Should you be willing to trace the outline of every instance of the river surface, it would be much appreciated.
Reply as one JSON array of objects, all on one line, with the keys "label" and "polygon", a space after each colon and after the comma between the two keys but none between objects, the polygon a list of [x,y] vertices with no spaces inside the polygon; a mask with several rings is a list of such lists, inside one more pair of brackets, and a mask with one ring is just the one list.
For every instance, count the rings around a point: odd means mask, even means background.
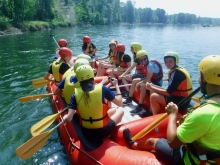
[{"label": "river surface", "polygon": [[1,141],[0,152],[0,165],[39,165],[65,165],[69,164],[63,149],[62,145],[60,145],[57,130],[52,134],[44,147],[37,152],[29,159],[25,161],[18,158],[15,153],[16,148],[31,138],[30,129],[36,122],[47,116],[52,114],[52,109],[48,98],[22,103],[18,101],[18,97],[46,93],[45,87],[33,89],[31,85],[31,80],[44,76],[48,69],[49,65],[52,61],[54,56],[54,52],[57,47],[50,35],[53,34],[56,39],[65,38],[68,42],[68,46],[73,50],[74,56],[81,53],[82,36],[87,35],[91,36],[92,41],[98,48],[97,56],[105,56],[108,51],[108,44],[110,40],[117,39],[119,43],[125,44],[127,53],[131,54],[130,47],[130,42],[140,42],[148,52],[150,57],[158,60],[163,64],[166,77],[168,71],[164,66],[163,56],[166,51],[172,50],[178,52],[180,57],[180,65],[186,68],[192,76],[194,90],[199,85],[197,81],[199,73],[197,67],[200,60],[204,57],[211,54],[220,54],[220,27],[204,27],[197,25],[178,25],[174,26],[164,25],[121,25],[119,26],[105,26],[81,27],[37,32],[11,36],[4,36],[0,37],[0,137]]}]

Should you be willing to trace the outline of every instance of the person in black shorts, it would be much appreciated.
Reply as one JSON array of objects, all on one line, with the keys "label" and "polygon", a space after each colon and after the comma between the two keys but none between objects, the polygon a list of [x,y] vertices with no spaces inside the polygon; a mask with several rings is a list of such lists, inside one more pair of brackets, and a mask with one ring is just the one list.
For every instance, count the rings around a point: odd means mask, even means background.
[{"label": "person in black shorts", "polygon": [[[164,56],[164,60],[165,64],[170,71],[169,70],[168,77],[168,88],[164,89],[149,83],[146,84],[146,89],[150,90],[152,94],[151,94],[150,98],[151,108],[153,115],[157,114],[161,112],[161,106],[165,106],[171,101],[177,104],[186,97],[192,92],[192,83],[190,75],[187,70],[182,67],[178,67],[179,58],[178,54],[176,52],[171,51],[167,52],[166,52]],[[187,108],[190,102],[190,100],[189,100],[182,106],[181,107],[182,110]]]}]

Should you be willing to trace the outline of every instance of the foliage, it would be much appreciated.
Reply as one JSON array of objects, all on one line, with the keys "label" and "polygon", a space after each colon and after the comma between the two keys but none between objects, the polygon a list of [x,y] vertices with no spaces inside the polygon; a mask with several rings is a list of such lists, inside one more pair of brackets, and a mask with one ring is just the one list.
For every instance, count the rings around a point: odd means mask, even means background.
[{"label": "foliage", "polygon": [[[0,22],[7,22],[11,21],[16,22],[39,21],[43,21],[50,22],[49,26],[70,26],[82,24],[102,25],[106,25],[115,24],[121,22],[126,22],[130,24],[137,23],[160,23],[183,24],[220,24],[220,18],[214,18],[198,17],[194,14],[184,13],[180,13],[172,15],[168,15],[164,9],[157,8],[155,11],[150,8],[135,8],[135,0],[127,0],[127,3],[120,2],[120,0],[0,0]],[[37,25],[33,22],[32,29],[39,29]],[[22,24],[26,27],[26,23]],[[41,24],[40,27],[45,26]]]}]

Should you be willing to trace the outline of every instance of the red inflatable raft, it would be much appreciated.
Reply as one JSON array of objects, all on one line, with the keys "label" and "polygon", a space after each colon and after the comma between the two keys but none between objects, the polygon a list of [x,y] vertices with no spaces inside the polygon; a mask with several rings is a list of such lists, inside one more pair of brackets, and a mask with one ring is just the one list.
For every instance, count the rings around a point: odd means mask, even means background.
[{"label": "red inflatable raft", "polygon": [[[154,153],[149,152],[145,151],[140,151],[134,150],[127,148],[124,140],[122,135],[122,131],[126,128],[130,128],[132,135],[136,135],[140,131],[144,129],[149,124],[159,118],[162,114],[158,115],[152,116],[141,119],[117,126],[110,138],[103,139],[102,141],[90,141],[90,139],[86,139],[83,135],[80,128],[78,115],[74,115],[72,123],[65,123],[59,127],[59,130],[61,143],[64,147],[69,158],[70,164],[79,165],[95,165],[99,164],[108,165],[165,165],[169,163],[164,162]],[[166,137],[166,130],[168,121],[166,118],[160,125],[145,136],[139,140],[147,139],[150,137]],[[60,96],[54,95],[50,97],[54,113],[62,111],[66,106],[63,100]],[[54,85],[48,84],[47,89],[49,93],[54,91],[57,87]],[[60,123],[62,121],[62,117],[68,112],[66,111],[61,114],[61,116],[57,119],[57,123]],[[147,97],[144,104],[148,108],[149,106],[149,97]],[[139,93],[137,92],[134,97],[137,102],[139,99]]]}]

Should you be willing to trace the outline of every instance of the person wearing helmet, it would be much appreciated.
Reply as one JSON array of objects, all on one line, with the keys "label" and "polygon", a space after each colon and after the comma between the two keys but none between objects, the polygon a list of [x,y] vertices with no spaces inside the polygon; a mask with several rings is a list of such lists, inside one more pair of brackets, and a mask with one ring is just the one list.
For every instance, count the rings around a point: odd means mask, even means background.
[{"label": "person wearing helmet", "polygon": [[112,132],[117,124],[121,121],[124,111],[122,110],[110,109],[105,103],[105,99],[112,102],[118,106],[122,106],[122,99],[118,85],[117,78],[112,81],[116,88],[116,95],[105,86],[103,84],[99,84],[95,85],[94,80],[94,74],[91,67],[87,65],[83,65],[76,69],[76,76],[80,84],[80,87],[75,89],[75,94],[73,94],[71,98],[70,103],[68,114],[63,117],[64,121],[71,121],[75,113],[77,108],[78,109],[82,131],[85,136],[90,139],[100,139],[108,137]]},{"label": "person wearing helmet", "polygon": [[[95,45],[91,42],[91,38],[89,36],[85,36],[84,35],[83,40],[82,50],[84,54],[88,55],[93,59],[95,58],[95,54],[97,51],[97,49]],[[95,60],[93,60],[92,63],[92,68],[95,68]]]},{"label": "person wearing helmet", "polygon": [[[133,61],[134,59],[133,63],[134,62],[132,66],[127,69],[123,74],[118,77],[119,80],[123,80],[122,81],[124,85],[128,84],[128,81],[134,83],[132,84],[136,84],[144,79],[145,79],[145,75],[143,71],[143,65],[141,65],[139,61],[136,57],[137,52],[142,49],[142,45],[140,43],[136,42],[132,42],[130,46],[131,47],[131,51],[133,55]],[[125,91],[121,94],[125,97],[128,97],[129,95],[129,90],[130,92],[129,86],[127,86],[125,87],[126,91]],[[136,73],[132,75],[126,75],[131,72],[135,67],[136,69]]]},{"label": "person wearing helmet", "polygon": [[[168,73],[168,85],[167,89],[162,89],[152,85],[152,84],[148,83],[146,84],[146,88],[151,91],[153,92],[150,97],[151,108],[153,115],[160,113],[161,113],[161,109],[160,106],[165,106],[171,101],[177,104],[183,99],[189,95],[192,91],[192,84],[191,77],[187,70],[182,67],[178,66],[179,61],[179,57],[177,53],[173,51],[167,51],[164,56],[164,60],[166,67],[171,70]],[[181,112],[182,112],[187,109],[189,104],[191,100],[189,100],[182,106],[181,107]]]},{"label": "person wearing helmet", "polygon": [[[82,59],[77,59],[73,67],[72,67],[67,71],[66,72],[63,76],[63,77],[62,81],[58,84],[56,89],[54,93],[54,95],[57,95],[63,93],[62,97],[63,96],[67,105],[69,106],[70,102],[70,99],[73,92],[74,94],[75,88],[81,87],[75,75],[77,68],[83,65],[90,65],[89,61],[85,59],[81,58]],[[68,73],[69,71],[69,75]]]},{"label": "person wearing helmet", "polygon": [[118,57],[118,61],[119,67],[111,69],[109,69],[106,71],[109,76],[113,78],[120,76],[122,73],[123,75],[123,72],[127,70],[127,68],[131,66],[131,57],[127,54],[125,52],[125,46],[122,44],[118,44],[116,48],[117,49]]},{"label": "person wearing helmet", "polygon": [[55,54],[54,60],[55,58],[55,60],[59,58],[60,56],[59,52],[60,48],[65,47],[67,47],[68,42],[64,39],[60,39],[58,42],[59,48],[56,49]]},{"label": "person wearing helmet", "polygon": [[[60,57],[51,64],[49,69],[45,76],[44,75],[44,79],[52,81],[56,81],[55,82],[57,85],[62,79],[63,74],[70,68],[69,63],[70,59],[71,61],[72,55],[72,50],[68,49],[70,48],[62,47],[59,52],[60,56]],[[53,75],[51,78],[51,74]]]},{"label": "person wearing helmet", "polygon": [[220,164],[220,142],[220,98],[220,55],[209,55],[201,60],[198,66],[198,69],[200,73],[199,81],[201,93],[206,96],[206,100],[201,102],[198,106],[193,108],[188,115],[183,118],[182,122],[177,129],[176,121],[178,117],[178,106],[171,101],[166,107],[166,111],[169,115],[169,120],[167,128],[167,139],[151,138],[143,142],[141,141],[137,143],[137,142],[131,140],[131,135],[129,129],[124,130],[123,134],[125,140],[133,149],[142,150],[154,150],[162,158],[166,160],[169,164],[182,165],[195,165]]},{"label": "person wearing helmet", "polygon": [[[128,104],[132,102],[134,92],[138,90],[139,87],[140,89],[140,99],[138,105],[134,110],[130,111],[132,113],[138,113],[142,111],[142,105],[148,91],[146,91],[146,83],[149,82],[150,82],[158,86],[162,86],[163,71],[162,66],[158,61],[153,59],[149,59],[148,54],[146,50],[140,50],[139,52],[138,50],[136,57],[143,66],[142,70],[145,75],[145,78],[144,78],[140,81],[137,83],[132,81],[131,89],[129,92],[129,97],[122,103],[124,104]],[[146,115],[150,115],[150,113],[146,111],[144,114],[138,114],[142,117],[145,117]]]},{"label": "person wearing helmet", "polygon": [[[106,72],[106,69],[112,68],[116,68],[117,64],[117,49],[116,51],[117,44],[116,40],[113,40],[109,42],[109,52],[107,56],[102,58],[96,58],[97,61],[98,59],[99,63],[99,64],[96,76],[104,76]],[[100,60],[104,60],[106,59],[109,58],[109,61],[105,62],[106,61],[99,61]]]},{"label": "person wearing helmet", "polygon": [[[87,59],[90,63],[91,68],[92,66],[93,60],[92,59],[89,55],[81,54],[77,56],[77,59]],[[98,72],[97,71],[97,69],[95,68],[93,68],[94,73]]]}]

